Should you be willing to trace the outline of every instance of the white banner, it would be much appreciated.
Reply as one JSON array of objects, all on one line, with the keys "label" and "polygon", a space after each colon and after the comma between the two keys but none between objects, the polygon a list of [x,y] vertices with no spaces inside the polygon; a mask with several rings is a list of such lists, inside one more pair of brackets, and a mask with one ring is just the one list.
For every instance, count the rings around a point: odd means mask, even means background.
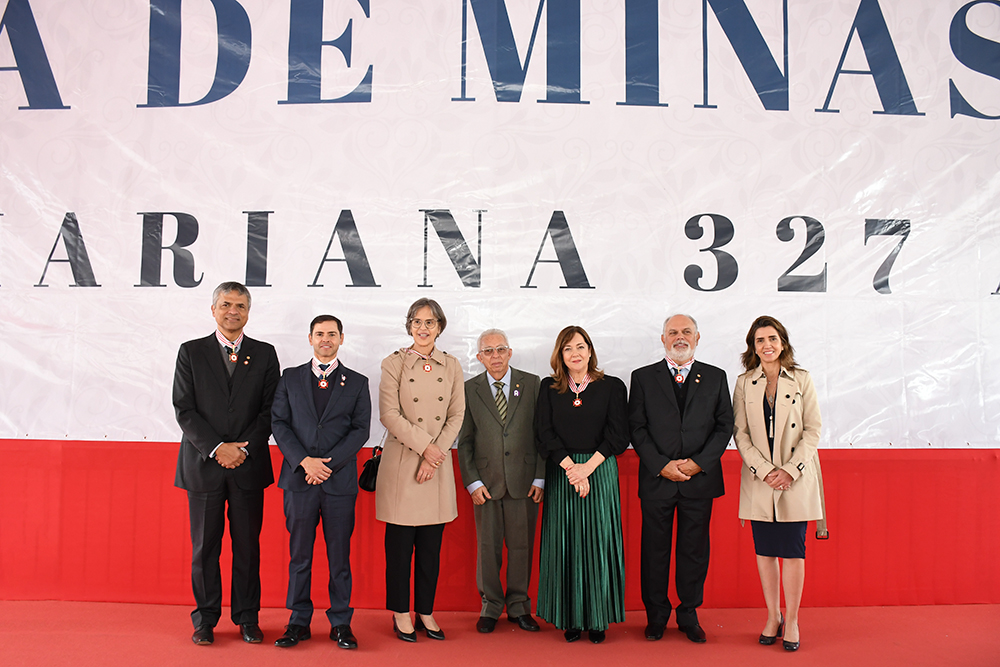
[{"label": "white banner", "polygon": [[332,313],[345,322],[342,362],[368,375],[377,391],[380,358],[409,342],[402,325],[408,304],[423,295],[440,301],[449,319],[439,346],[462,360],[470,377],[482,369],[474,358],[477,333],[495,325],[509,332],[516,366],[544,375],[557,331],[575,323],[590,331],[603,369],[628,381],[631,370],[661,358],[660,328],[667,313],[695,315],[703,337],[696,357],[726,369],[733,383],[748,326],[757,314],[775,315],[789,328],[799,363],[813,373],[821,399],[824,447],[996,447],[1000,422],[1000,358],[995,333],[1000,327],[1000,141],[1000,1],[858,0],[835,3],[771,0],[440,0],[429,2],[346,0],[167,0],[75,3],[6,0],[0,33],[0,381],[0,438],[177,440],[169,391],[178,344],[212,332],[211,290],[225,279],[246,282],[254,295],[247,335],[275,344],[283,368],[309,360],[308,323],[315,314]]}]

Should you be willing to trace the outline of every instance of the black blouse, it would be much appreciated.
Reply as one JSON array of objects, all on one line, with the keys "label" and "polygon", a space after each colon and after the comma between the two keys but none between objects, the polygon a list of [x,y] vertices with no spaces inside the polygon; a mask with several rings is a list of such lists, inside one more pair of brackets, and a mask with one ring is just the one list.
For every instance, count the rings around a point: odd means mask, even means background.
[{"label": "black blouse", "polygon": [[627,416],[627,391],[625,385],[619,378],[605,375],[600,381],[590,383],[580,395],[582,403],[578,408],[573,405],[576,395],[571,391],[560,394],[553,388],[554,380],[550,377],[542,379],[539,391],[536,414],[537,449],[540,455],[551,459],[557,464],[572,453],[593,453],[597,450],[606,458],[623,453],[629,445],[629,436]]}]

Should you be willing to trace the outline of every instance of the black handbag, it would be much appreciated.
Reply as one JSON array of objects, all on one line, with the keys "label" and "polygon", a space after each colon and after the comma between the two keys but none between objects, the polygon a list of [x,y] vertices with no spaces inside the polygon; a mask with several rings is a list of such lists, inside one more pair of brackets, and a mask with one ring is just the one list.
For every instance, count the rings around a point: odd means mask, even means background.
[{"label": "black handbag", "polygon": [[384,442],[387,432],[383,435],[381,443],[372,449],[372,455],[365,463],[358,479],[359,489],[370,492],[374,492],[376,488],[377,476],[381,458],[381,454],[383,449],[382,444]]}]

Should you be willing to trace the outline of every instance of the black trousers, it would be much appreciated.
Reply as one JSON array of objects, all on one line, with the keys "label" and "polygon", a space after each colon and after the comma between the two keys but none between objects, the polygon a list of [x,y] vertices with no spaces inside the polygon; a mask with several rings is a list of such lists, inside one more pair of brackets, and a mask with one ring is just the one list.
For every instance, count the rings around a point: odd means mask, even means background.
[{"label": "black trousers", "polygon": [[191,615],[193,626],[209,625],[214,627],[222,615],[222,584],[220,560],[225,523],[228,517],[233,553],[231,591],[231,619],[236,624],[257,622],[261,596],[259,539],[262,525],[264,501],[264,490],[246,490],[239,488],[231,475],[227,475],[225,486],[209,493],[188,491],[190,523],[192,542],[192,585],[196,606]]},{"label": "black trousers", "polygon": [[703,602],[703,591],[708,569],[710,554],[710,523],[713,499],[694,499],[677,496],[667,500],[641,500],[642,520],[641,553],[641,592],[649,623],[666,623],[673,608],[668,595],[669,575],[673,527],[675,513],[677,518],[676,587],[679,600],[676,617],[678,625],[692,625],[697,623],[697,609]]},{"label": "black trousers", "polygon": [[419,614],[428,615],[433,613],[433,609],[440,563],[440,553],[444,524],[417,526],[406,526],[387,523],[385,533],[386,585],[386,608],[393,612],[404,613],[410,611],[410,570],[412,561],[414,573],[414,610]]},{"label": "black trousers", "polygon": [[291,612],[289,624],[310,626],[314,608],[310,595],[312,567],[317,525],[322,521],[329,571],[328,589],[330,604],[327,614],[331,627],[350,625],[353,613],[350,603],[352,580],[350,564],[350,542],[355,523],[355,495],[340,496],[327,494],[320,486],[313,486],[304,491],[284,491],[284,507],[289,538],[289,579],[286,606]]}]

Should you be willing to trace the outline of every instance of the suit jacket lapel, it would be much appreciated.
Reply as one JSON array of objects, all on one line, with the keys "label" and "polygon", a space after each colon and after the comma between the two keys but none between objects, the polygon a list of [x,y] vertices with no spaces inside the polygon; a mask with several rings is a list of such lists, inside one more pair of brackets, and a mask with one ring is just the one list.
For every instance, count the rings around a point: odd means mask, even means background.
[{"label": "suit jacket lapel", "polygon": [[256,349],[256,341],[244,336],[243,342],[240,348],[238,360],[232,376],[232,389],[230,393],[230,402],[237,395],[244,380],[249,371],[249,365],[255,363],[254,360]]},{"label": "suit jacket lapel", "polygon": [[207,365],[211,370],[212,374],[219,386],[219,390],[225,395],[229,395],[229,378],[225,363],[222,357],[221,347],[218,342],[214,333],[205,339],[201,351],[206,357]]},{"label": "suit jacket lapel", "polygon": [[508,389],[507,401],[508,405],[507,412],[507,423],[510,423],[520,402],[520,385],[523,380],[521,372],[512,368],[511,379],[511,385]]},{"label": "suit jacket lapel", "polygon": [[700,387],[700,362],[695,361],[692,366],[685,381],[686,389],[685,410],[685,414],[688,414],[695,395]]},{"label": "suit jacket lapel", "polygon": [[[487,412],[491,414],[496,421],[502,425],[496,405],[495,399],[490,388],[492,378],[486,371],[477,378],[477,394],[483,402],[487,409]],[[510,416],[510,404],[508,401],[508,420]]]},{"label": "suit jacket lapel", "polygon": [[666,360],[662,360],[656,367],[656,378],[666,396],[669,405],[673,406],[674,410],[679,414],[679,410],[673,385],[674,381],[673,377],[669,370]]},{"label": "suit jacket lapel", "polygon": [[316,421],[317,417],[312,391],[313,391],[313,382],[319,382],[312,372],[311,362],[299,367],[300,372],[299,377],[296,382],[303,393],[303,401],[306,405],[305,409],[311,413],[310,417],[312,421]]},{"label": "suit jacket lapel", "polygon": [[[327,415],[331,414],[331,411],[342,395],[347,381],[345,372],[346,368],[341,362],[337,367],[332,374],[328,375],[329,384],[328,388],[331,392],[322,416],[320,420],[324,419]],[[345,382],[345,386],[341,386],[341,382]]]}]

